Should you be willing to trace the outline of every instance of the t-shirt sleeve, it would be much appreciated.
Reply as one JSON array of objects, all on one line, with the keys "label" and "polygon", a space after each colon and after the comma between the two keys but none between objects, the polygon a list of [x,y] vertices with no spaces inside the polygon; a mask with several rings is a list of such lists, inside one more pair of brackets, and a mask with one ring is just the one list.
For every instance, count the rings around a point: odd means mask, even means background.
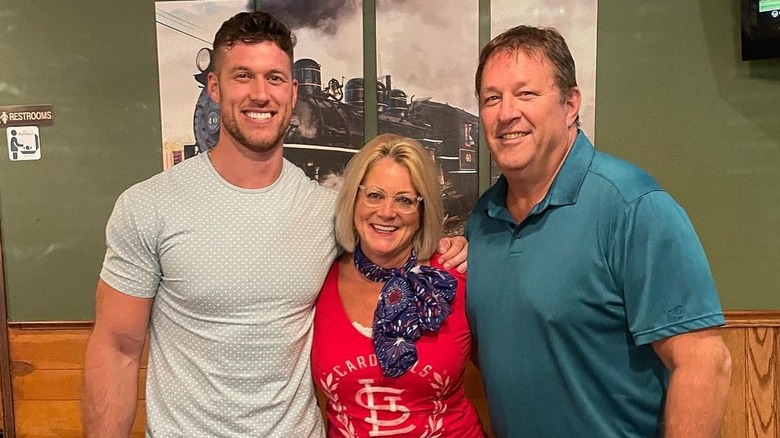
[{"label": "t-shirt sleeve", "polygon": [[161,270],[157,252],[158,214],[152,203],[141,199],[130,189],[121,195],[117,201],[106,227],[106,237],[107,249],[100,276],[107,284],[125,294],[145,298],[155,297],[161,277]]},{"label": "t-shirt sleeve", "polygon": [[643,196],[627,206],[622,223],[622,241],[617,243],[618,269],[622,270],[622,286],[629,328],[637,345],[645,344],[675,335],[699,329],[721,325],[725,323],[711,272],[702,246],[686,213],[665,191],[654,191]]}]

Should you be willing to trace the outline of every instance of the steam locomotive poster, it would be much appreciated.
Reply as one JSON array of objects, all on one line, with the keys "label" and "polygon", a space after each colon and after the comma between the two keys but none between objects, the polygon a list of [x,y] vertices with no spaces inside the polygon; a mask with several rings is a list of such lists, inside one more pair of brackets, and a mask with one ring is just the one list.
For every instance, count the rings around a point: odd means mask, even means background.
[{"label": "steam locomotive poster", "polygon": [[377,1],[376,32],[377,64],[379,99],[378,132],[398,132],[417,139],[432,153],[438,165],[447,217],[444,225],[446,234],[462,234],[466,218],[478,197],[477,158],[479,131],[478,108],[472,85],[478,59],[479,0],[427,0],[418,2]]}]

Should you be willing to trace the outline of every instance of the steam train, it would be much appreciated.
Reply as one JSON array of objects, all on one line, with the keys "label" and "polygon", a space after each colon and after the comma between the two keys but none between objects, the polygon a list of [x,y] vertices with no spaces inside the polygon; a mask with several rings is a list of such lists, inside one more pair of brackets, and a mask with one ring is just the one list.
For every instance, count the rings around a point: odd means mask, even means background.
[{"label": "steam train", "polygon": [[[308,176],[323,184],[338,187],[346,163],[364,144],[364,110],[365,90],[363,78],[351,78],[344,84],[333,78],[323,87],[320,66],[315,60],[306,58],[295,61],[293,69],[294,77],[298,82],[298,99],[294,109],[290,126],[285,135],[284,156],[303,169]],[[477,199],[477,156],[478,118],[462,109],[428,99],[416,100],[409,98],[403,90],[392,88],[391,76],[385,76],[383,81],[377,81],[378,132],[399,134],[415,139],[428,150],[438,166],[446,212],[455,220],[466,216]],[[210,68],[211,50],[204,48],[198,54],[196,61],[200,73],[194,76],[202,88],[194,113],[195,145],[185,145],[184,159],[206,151],[215,145],[219,134],[219,106],[209,98],[206,88],[207,76]]]}]

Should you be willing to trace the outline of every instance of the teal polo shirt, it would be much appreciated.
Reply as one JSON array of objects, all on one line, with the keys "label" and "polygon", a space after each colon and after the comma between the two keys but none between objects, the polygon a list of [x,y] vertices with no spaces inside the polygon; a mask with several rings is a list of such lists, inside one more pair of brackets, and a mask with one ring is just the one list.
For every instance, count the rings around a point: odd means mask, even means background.
[{"label": "teal polo shirt", "polygon": [[660,435],[668,373],[649,343],[677,334],[724,324],[722,311],[703,248],[684,210],[645,172],[631,164],[596,150],[581,131],[546,196],[521,223],[515,223],[506,206],[507,182],[504,176],[479,199],[465,229],[469,244],[467,290],[467,313],[477,344],[479,362],[485,386],[493,430],[497,437],[656,437]]}]

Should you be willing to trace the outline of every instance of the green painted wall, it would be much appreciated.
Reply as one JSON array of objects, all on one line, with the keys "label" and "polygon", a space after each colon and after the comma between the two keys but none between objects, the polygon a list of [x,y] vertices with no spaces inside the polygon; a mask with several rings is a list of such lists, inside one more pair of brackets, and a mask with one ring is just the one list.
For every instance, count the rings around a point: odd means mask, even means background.
[{"label": "green painted wall", "polygon": [[52,104],[54,109],[54,126],[40,128],[42,158],[38,161],[11,162],[6,151],[0,157],[0,220],[8,312],[10,321],[61,320],[92,319],[94,291],[105,248],[105,225],[117,196],[127,187],[158,172],[162,167],[154,5],[152,1],[100,2],[89,0],[0,1],[0,105]]},{"label": "green painted wall", "polygon": [[780,59],[751,62],[740,61],[739,2],[730,0],[664,1],[639,1],[612,0],[599,2],[597,64],[596,147],[638,163],[654,175],[688,212],[705,247],[725,309],[780,309],[780,125]]},{"label": "green painted wall", "polygon": [[[125,188],[161,170],[159,97],[153,1],[97,2],[90,0],[0,0],[0,105],[52,104],[54,108],[54,127],[40,127],[43,160],[11,163],[5,152],[0,156],[0,220],[7,301],[11,321],[84,320],[92,319],[94,290],[104,251],[104,227],[116,198]],[[646,1],[611,0],[599,2],[596,147],[634,161],[652,173],[686,208],[703,240],[726,310],[780,308],[780,237],[780,114],[780,61],[740,62],[738,4],[729,0],[687,1],[670,0]],[[480,0],[482,14],[487,13],[489,2]]]}]

